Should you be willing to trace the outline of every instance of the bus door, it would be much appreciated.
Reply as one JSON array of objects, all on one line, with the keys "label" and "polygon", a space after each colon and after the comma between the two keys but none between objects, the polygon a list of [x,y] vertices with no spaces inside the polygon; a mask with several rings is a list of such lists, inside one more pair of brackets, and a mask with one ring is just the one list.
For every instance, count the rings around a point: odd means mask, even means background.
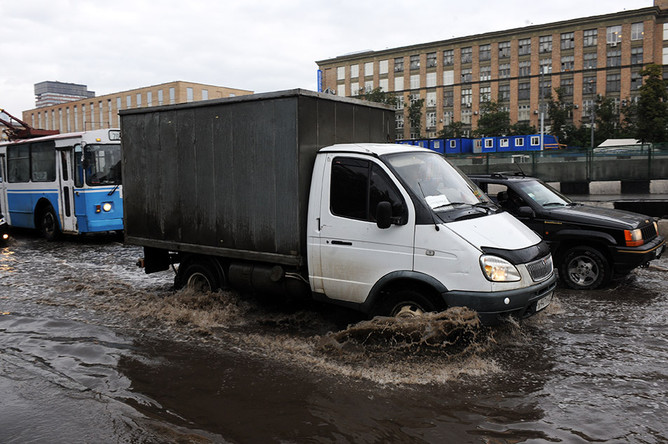
[{"label": "bus door", "polygon": [[77,222],[74,209],[74,192],[73,157],[73,147],[64,147],[57,151],[59,157],[57,161],[59,182],[60,189],[59,194],[60,219],[63,232],[78,233]]},{"label": "bus door", "polygon": [[8,208],[7,189],[6,166],[5,153],[0,154],[0,212],[8,221],[9,219]]}]

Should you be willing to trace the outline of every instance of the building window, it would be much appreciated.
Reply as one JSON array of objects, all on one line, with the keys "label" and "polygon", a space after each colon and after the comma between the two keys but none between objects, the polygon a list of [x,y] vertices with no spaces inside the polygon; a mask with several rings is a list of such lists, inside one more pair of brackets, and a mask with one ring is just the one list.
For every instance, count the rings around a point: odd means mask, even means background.
[{"label": "building window", "polygon": [[522,77],[530,76],[531,74],[531,62],[529,61],[524,61],[519,63],[519,76]]},{"label": "building window", "polygon": [[608,74],[606,80],[606,91],[607,93],[614,92],[619,92],[621,89],[621,74]]},{"label": "building window", "polygon": [[633,71],[631,74],[631,85],[630,89],[633,91],[638,90],[642,85],[642,77],[638,71]]},{"label": "building window", "polygon": [[386,93],[389,89],[389,81],[386,77],[385,79],[379,79],[379,87],[380,87],[382,91],[386,91]]},{"label": "building window", "polygon": [[518,110],[518,121],[526,121],[530,120],[530,105],[519,105]]},{"label": "building window", "polygon": [[345,80],[345,67],[341,66],[342,67],[337,67],[337,80]]},{"label": "building window", "polygon": [[500,42],[499,45],[499,58],[506,58],[510,57],[510,41],[506,41],[504,42]]},{"label": "building window", "polygon": [[585,30],[583,36],[583,47],[587,47],[596,46],[597,44],[597,29],[592,29],[588,30]]},{"label": "building window", "polygon": [[387,60],[383,60],[379,61],[379,74],[386,74],[388,73],[389,65],[389,61]]},{"label": "building window", "polygon": [[583,56],[583,69],[596,69],[597,67],[597,53],[585,53]]},{"label": "building window", "polygon": [[436,67],[437,63],[437,56],[435,52],[431,53],[428,53],[426,57],[427,61],[427,68],[429,68]]},{"label": "building window", "polygon": [[470,107],[472,102],[472,89],[470,88],[465,88],[467,89],[462,89],[461,96],[461,104]]},{"label": "building window", "polygon": [[434,91],[428,91],[426,95],[426,102],[425,102],[427,107],[435,107],[436,105],[436,92]]},{"label": "building window", "polygon": [[129,109],[131,108],[131,97],[132,96],[128,95],[126,97],[126,108]]},{"label": "building window", "polygon": [[[152,93],[153,92],[149,91],[147,93],[147,106],[151,107],[152,105]],[[207,94],[207,99],[208,97],[208,91],[204,90],[203,91],[203,100],[205,91]]]},{"label": "building window", "polygon": [[360,86],[359,82],[353,82],[355,83],[351,83],[351,96],[358,96],[360,93]]},{"label": "building window", "polygon": [[606,34],[606,43],[610,45],[616,45],[621,42],[622,28],[621,26],[611,26],[607,27]]},{"label": "building window", "polygon": [[397,130],[403,129],[404,127],[404,117],[403,113],[399,113],[395,114],[395,125]]},{"label": "building window", "polygon": [[175,104],[176,101],[175,96],[175,89],[174,87],[170,87],[169,90],[169,94],[170,104]]},{"label": "building window", "polygon": [[136,105],[137,107],[141,107],[142,105],[142,98],[141,93],[138,93],[136,96]]},{"label": "building window", "polygon": [[485,45],[481,45],[479,48],[479,61],[486,61],[491,60],[491,46],[492,45],[489,44]]},{"label": "building window", "polygon": [[561,72],[566,72],[573,71],[574,67],[574,56],[570,55],[572,56],[562,56],[561,59]]},{"label": "building window", "polygon": [[566,50],[575,48],[574,47],[574,34],[573,32],[569,32],[567,33],[562,33],[561,36],[561,50]]},{"label": "building window", "polygon": [[120,97],[117,97],[116,101],[117,103],[117,110],[121,110],[122,108],[122,101]]},{"label": "building window", "polygon": [[539,39],[539,53],[544,53],[551,52],[552,50],[552,37],[551,35],[549,36],[541,36]]},{"label": "building window", "polygon": [[208,90],[206,89],[202,89],[201,93],[202,97],[202,100],[208,100],[209,96],[208,94]]},{"label": "building window", "polygon": [[454,50],[444,50],[443,53],[443,65],[446,66],[453,66],[454,64]]},{"label": "building window", "polygon": [[364,73],[365,77],[368,77],[373,76],[373,62],[366,62],[364,65]]},{"label": "building window", "polygon": [[450,107],[454,106],[454,91],[452,90],[444,90],[444,97],[443,95],[444,103],[444,107]]},{"label": "building window", "polygon": [[485,87],[480,87],[480,103],[486,102],[491,100],[491,89],[490,85]]},{"label": "building window", "polygon": [[518,51],[518,55],[522,56],[523,55],[529,55],[531,52],[531,39],[520,39],[518,43],[519,46]]},{"label": "building window", "polygon": [[491,66],[483,66],[481,67],[480,68],[480,80],[483,81],[487,81],[491,80]]},{"label": "building window", "polygon": [[530,83],[528,82],[523,82],[518,84],[518,99],[521,100],[526,100],[530,99]]},{"label": "building window", "polygon": [[503,84],[498,86],[498,101],[501,102],[509,102],[510,100],[510,85],[508,84]]},{"label": "building window", "polygon": [[550,58],[542,58],[544,59],[540,59],[540,74],[550,74],[552,71],[552,59]]},{"label": "building window", "polygon": [[501,79],[510,77],[510,64],[500,64],[499,67],[499,78]]},{"label": "building window", "polygon": [[472,117],[472,113],[471,109],[463,109],[461,112],[461,122],[464,124],[470,125],[471,123]]},{"label": "building window", "polygon": [[159,91],[158,89],[158,105],[163,105],[164,101],[163,92],[164,91],[160,89]]},{"label": "building window", "polygon": [[350,70],[352,79],[360,77],[359,76],[359,65],[355,64],[356,65],[351,65]]},{"label": "building window", "polygon": [[443,121],[444,125],[449,125],[453,123],[454,119],[454,112],[452,111],[445,111],[443,115]]},{"label": "building window", "polygon": [[462,64],[471,63],[472,61],[472,47],[461,48],[461,62]]},{"label": "building window", "polygon": [[606,66],[609,67],[617,67],[621,66],[621,50],[613,49],[609,49],[607,52]]},{"label": "building window", "polygon": [[644,35],[644,25],[641,21],[640,23],[633,23],[631,26],[631,40],[642,40]]},{"label": "building window", "polygon": [[404,61],[403,57],[401,58],[395,58],[394,61],[394,72],[403,72],[404,70]]},{"label": "building window", "polygon": [[394,82],[395,82],[394,86],[394,90],[397,91],[402,91],[404,88],[404,78],[402,77],[395,77]]},{"label": "building window", "polygon": [[445,86],[454,84],[454,71],[444,71],[443,74],[443,83]]},{"label": "building window", "polygon": [[563,95],[564,96],[568,97],[573,96],[573,79],[571,78],[562,78],[560,84],[561,91]]},{"label": "building window", "polygon": [[426,115],[426,127],[429,128],[435,128],[436,126],[436,113],[434,112],[427,112]]},{"label": "building window", "polygon": [[411,55],[410,58],[410,69],[412,70],[419,69],[420,67],[420,56],[418,55]]},{"label": "building window", "polygon": [[431,72],[426,74],[426,87],[430,88],[433,87],[437,87],[436,82],[437,84],[436,77],[437,73],[435,72]]},{"label": "building window", "polygon": [[471,83],[472,81],[472,71],[471,67],[466,69],[462,69],[461,72],[461,82],[464,83]]},{"label": "building window", "polygon": [[403,95],[399,95],[398,97],[397,95],[396,109],[399,110],[403,110],[404,108],[404,97]]},{"label": "building window", "polygon": [[550,78],[546,78],[539,82],[539,96],[541,96],[544,98],[551,98],[552,94],[552,87],[551,80]]},{"label": "building window", "polygon": [[596,93],[596,81],[597,77],[595,76],[589,76],[587,77],[583,77],[583,96],[587,96],[592,95]]},{"label": "building window", "polygon": [[641,64],[643,63],[643,47],[634,47],[636,48],[631,48],[631,63],[632,65]]},{"label": "building window", "polygon": [[410,75],[410,89],[419,89],[420,87],[420,74]]}]

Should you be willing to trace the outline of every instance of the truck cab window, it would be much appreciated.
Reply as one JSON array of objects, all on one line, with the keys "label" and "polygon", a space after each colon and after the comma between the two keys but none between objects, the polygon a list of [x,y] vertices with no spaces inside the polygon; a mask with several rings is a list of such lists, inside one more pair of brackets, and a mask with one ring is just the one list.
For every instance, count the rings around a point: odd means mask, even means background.
[{"label": "truck cab window", "polygon": [[379,202],[386,201],[391,203],[393,211],[392,216],[403,219],[405,215],[405,206],[399,192],[390,179],[378,165],[364,159],[336,157],[333,162],[332,168],[330,195],[330,209],[334,215],[355,219],[375,222],[375,211]]}]

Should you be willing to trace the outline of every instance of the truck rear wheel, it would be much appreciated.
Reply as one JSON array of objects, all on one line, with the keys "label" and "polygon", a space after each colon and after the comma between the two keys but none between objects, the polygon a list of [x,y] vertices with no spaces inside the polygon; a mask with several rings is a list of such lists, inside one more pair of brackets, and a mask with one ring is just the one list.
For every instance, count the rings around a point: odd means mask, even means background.
[{"label": "truck rear wheel", "polygon": [[208,292],[215,291],[223,287],[225,283],[224,277],[216,264],[209,260],[198,260],[187,262],[181,265],[175,278],[175,285],[176,289],[184,287],[199,292]]},{"label": "truck rear wheel", "polygon": [[436,304],[427,297],[413,290],[401,290],[391,294],[382,304],[378,314],[386,316],[401,318],[413,318],[421,316],[426,313],[436,311]]},{"label": "truck rear wheel", "polygon": [[581,246],[583,247],[574,247],[567,251],[562,262],[559,270],[561,278],[565,284],[574,289],[585,290],[589,290],[597,288],[605,284],[610,278],[610,268],[607,258],[593,247]]}]

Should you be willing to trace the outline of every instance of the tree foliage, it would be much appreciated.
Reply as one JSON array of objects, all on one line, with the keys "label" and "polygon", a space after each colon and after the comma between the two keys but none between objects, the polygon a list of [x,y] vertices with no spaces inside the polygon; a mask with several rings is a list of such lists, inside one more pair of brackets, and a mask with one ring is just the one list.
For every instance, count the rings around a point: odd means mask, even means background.
[{"label": "tree foliage", "polygon": [[547,101],[548,118],[551,129],[550,133],[557,137],[560,142],[566,140],[566,129],[567,125],[571,120],[573,104],[565,102],[563,88],[555,88],[556,98],[552,97]]},{"label": "tree foliage", "polygon": [[412,129],[418,136],[418,138],[421,137],[422,108],[424,103],[424,99],[417,99],[411,103],[408,107],[408,118]]},{"label": "tree foliage", "polygon": [[477,129],[472,133],[476,137],[495,137],[508,135],[510,131],[510,116],[508,111],[505,111],[501,105],[494,101],[484,101],[480,107],[480,115]]},{"label": "tree foliage", "polygon": [[397,98],[394,94],[383,91],[382,87],[377,87],[377,88],[370,90],[363,88],[360,91],[358,97],[359,99],[368,101],[372,102],[381,103],[393,106],[396,106],[397,102]]},{"label": "tree foliage", "polygon": [[662,66],[653,64],[645,67],[640,73],[643,77],[643,84],[640,88],[640,96],[637,107],[636,138],[643,142],[649,142],[653,143],[666,141],[668,137],[668,93],[666,89],[666,82],[662,77]]},{"label": "tree foliage", "polygon": [[438,132],[437,137],[442,138],[459,138],[463,137],[465,125],[461,121],[457,121],[451,123],[444,126],[442,130]]}]

